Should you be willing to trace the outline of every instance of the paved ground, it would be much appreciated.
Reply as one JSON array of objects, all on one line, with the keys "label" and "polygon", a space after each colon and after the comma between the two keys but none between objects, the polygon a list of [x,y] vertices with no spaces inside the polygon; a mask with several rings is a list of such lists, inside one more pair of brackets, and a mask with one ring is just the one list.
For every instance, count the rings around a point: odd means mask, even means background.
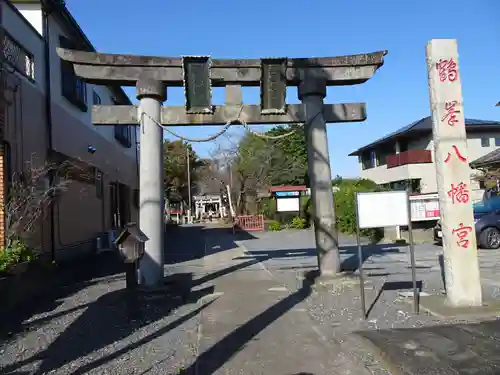
[{"label": "paved ground", "polygon": [[[423,312],[416,316],[408,300],[398,295],[412,287],[407,246],[382,245],[364,247],[364,267],[368,280],[365,289],[369,314],[367,321],[361,319],[358,286],[340,288],[331,292],[314,292],[306,301],[309,315],[328,340],[341,342],[352,353],[358,356],[375,373],[389,372],[396,374],[500,374],[499,360],[500,350],[499,321],[490,322],[472,325],[463,320],[438,318]],[[289,231],[280,233],[256,233],[257,240],[250,239],[240,242],[246,249],[246,255],[258,257],[269,271],[292,291],[296,286],[298,281],[305,270],[313,268],[316,261],[313,247],[314,241],[312,232]],[[424,293],[438,294],[444,289],[439,263],[441,247],[430,245],[416,245],[417,279]],[[497,275],[500,270],[500,251],[479,250],[483,291],[486,298],[498,298],[500,284]],[[341,258],[346,269],[353,269],[357,266],[356,245],[352,238],[341,237]],[[376,361],[381,357],[388,361]]]},{"label": "paved ground", "polygon": [[383,330],[379,331],[366,331],[359,334],[373,344],[372,350],[379,353],[385,358],[384,362],[393,374],[470,374],[495,375],[500,373],[500,321],[493,321],[476,324],[470,324],[438,326],[415,329]]},{"label": "paved ground", "polygon": [[[0,373],[11,374],[255,374],[421,374],[475,373],[480,374],[500,373],[497,360],[491,360],[499,351],[497,345],[498,336],[493,335],[498,326],[472,326],[463,321],[439,319],[424,313],[415,316],[408,301],[398,296],[398,291],[407,289],[410,276],[405,248],[388,245],[366,248],[365,268],[369,279],[366,288],[369,317],[365,322],[360,313],[359,284],[348,283],[324,289],[311,289],[303,274],[314,267],[313,236],[311,231],[286,231],[278,233],[260,233],[234,238],[229,230],[215,226],[205,229],[200,226],[184,227],[169,235],[166,271],[172,286],[171,293],[141,296],[141,316],[130,322],[125,302],[123,273],[104,272],[111,259],[102,255],[95,266],[101,276],[55,290],[48,303],[37,310],[16,312],[20,325],[11,323],[11,335],[0,345]],[[424,291],[437,294],[442,288],[438,257],[439,247],[417,246],[418,277]],[[500,252],[481,252],[482,275],[487,295],[494,296],[500,285],[494,278],[500,267]],[[355,242],[349,238],[341,238],[344,267],[354,269],[357,263]],[[431,372],[427,357],[438,363]],[[403,366],[394,366],[399,360]]]}]

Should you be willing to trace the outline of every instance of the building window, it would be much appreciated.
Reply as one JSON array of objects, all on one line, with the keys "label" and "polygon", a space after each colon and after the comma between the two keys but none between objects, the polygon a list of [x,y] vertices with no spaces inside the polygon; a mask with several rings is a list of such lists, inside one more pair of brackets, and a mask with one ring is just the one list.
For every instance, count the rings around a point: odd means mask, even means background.
[{"label": "building window", "polygon": [[4,38],[3,42],[2,51],[4,57],[4,61],[13,69],[19,73],[32,80],[36,79],[35,78],[34,63],[34,59],[33,55],[29,52],[18,42],[6,32],[4,30]]},{"label": "building window", "polygon": [[377,154],[377,166],[382,166],[387,164],[387,154],[383,151],[379,151]]},{"label": "building window", "polygon": [[375,151],[371,151],[370,154],[370,165],[372,168],[376,166],[376,164],[377,156]]},{"label": "building window", "polygon": [[391,181],[390,186],[391,190],[406,191],[411,194],[420,193],[421,191],[421,186],[420,179],[411,179],[407,180],[403,180],[392,182]]},{"label": "building window", "polygon": [[495,137],[495,145],[496,147],[500,147],[500,137]]},{"label": "building window", "polygon": [[363,170],[373,168],[375,165],[375,153],[373,152],[369,152],[371,153],[363,153],[361,156],[361,160],[362,168]]},{"label": "building window", "polygon": [[409,150],[409,145],[407,140],[403,140],[399,142],[399,151],[400,153],[405,152]]},{"label": "building window", "polygon": [[102,103],[101,98],[94,90],[93,92],[93,105],[101,105]]},{"label": "building window", "polygon": [[[65,61],[61,59],[61,87],[62,95],[70,102],[81,110],[85,112],[87,111],[87,86],[83,80],[76,76],[72,63]],[[76,45],[70,40],[64,36],[60,36],[59,40],[60,42],[60,47],[70,49],[78,49]]]},{"label": "building window", "polygon": [[481,146],[484,147],[490,147],[490,138],[488,137],[481,137]]},{"label": "building window", "polygon": [[119,228],[120,216],[118,209],[118,188],[116,183],[110,183],[109,188],[109,202],[111,225],[113,229]]},{"label": "building window", "polygon": [[132,135],[131,126],[125,125],[115,125],[114,127],[114,131],[115,139],[123,146],[127,148],[130,148],[132,144]]}]

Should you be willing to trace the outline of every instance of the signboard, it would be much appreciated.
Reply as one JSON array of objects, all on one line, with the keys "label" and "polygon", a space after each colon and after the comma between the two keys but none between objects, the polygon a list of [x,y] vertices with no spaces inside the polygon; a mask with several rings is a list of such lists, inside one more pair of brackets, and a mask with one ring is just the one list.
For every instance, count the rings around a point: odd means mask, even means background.
[{"label": "signboard", "polygon": [[295,197],[300,195],[299,191],[290,191],[288,192],[277,192],[275,193],[277,197]]},{"label": "signboard", "polygon": [[299,212],[300,210],[300,200],[297,196],[297,198],[291,197],[287,197],[285,198],[277,198],[277,212]]},{"label": "signboard", "polygon": [[212,113],[211,94],[210,67],[210,58],[203,56],[187,56],[183,58],[183,70],[185,98],[186,113]]},{"label": "signboard", "polygon": [[272,59],[261,59],[261,114],[279,114],[286,113],[286,76],[287,58],[276,58]]},{"label": "signboard", "polygon": [[380,228],[400,226],[405,226],[409,224],[409,204],[408,196],[406,191],[386,191],[382,192],[365,192],[356,194],[357,214],[359,229]]},{"label": "signboard", "polygon": [[439,203],[438,194],[432,194],[410,195],[410,199],[411,221],[419,221],[438,220],[440,217]]},{"label": "signboard", "polygon": [[418,297],[419,291],[417,287],[414,250],[412,231],[409,207],[409,198],[406,191],[386,191],[382,192],[372,192],[356,193],[357,236],[358,254],[358,267],[360,280],[361,309],[365,320],[367,317],[365,294],[363,264],[365,258],[363,254],[360,232],[361,229],[381,228],[401,226],[408,226],[409,238],[408,246],[410,253],[410,258],[412,273],[413,295],[413,302],[415,314],[419,312],[419,301]]}]

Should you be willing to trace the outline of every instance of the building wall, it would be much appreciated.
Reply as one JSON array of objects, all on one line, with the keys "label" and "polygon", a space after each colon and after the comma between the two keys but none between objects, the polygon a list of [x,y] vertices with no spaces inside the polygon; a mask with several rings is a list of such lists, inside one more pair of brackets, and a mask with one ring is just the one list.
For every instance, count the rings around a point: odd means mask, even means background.
[{"label": "building wall", "polygon": [[[113,92],[104,86],[87,85],[87,95],[88,111],[82,111],[64,98],[61,93],[61,83],[60,60],[56,53],[59,35],[71,36],[71,30],[65,28],[57,17],[50,19],[51,60],[51,103],[53,134],[53,149],[64,156],[83,161],[103,172],[102,196],[98,194],[98,186],[95,182],[87,183],[72,181],[55,205],[55,249],[69,249],[71,253],[80,250],[92,250],[95,238],[104,232],[112,229],[110,194],[109,183],[119,182],[129,187],[129,199],[132,220],[137,220],[137,210],[133,205],[133,189],[138,188],[136,149],[136,131],[132,132],[132,147],[126,149],[114,138],[114,127],[95,127],[91,121],[91,109],[93,102],[93,90],[100,96],[102,104],[113,104]],[[5,136],[10,149],[10,173],[23,170],[31,159],[44,164],[47,156],[48,140],[45,105],[44,46],[41,34],[41,11],[32,4],[22,4],[20,13],[10,4],[2,1],[4,25],[6,31],[34,56],[35,74],[32,80],[15,72],[9,75],[9,82]],[[46,216],[43,225],[30,242],[34,245],[47,251],[52,247],[50,243],[50,221]],[[96,152],[92,154],[88,152],[89,144],[96,148]]]},{"label": "building wall", "polygon": [[[361,170],[360,177],[370,179],[379,184],[384,184],[401,180],[416,179],[420,179],[421,193],[432,193],[437,192],[437,183],[435,167],[434,163],[411,164],[390,168],[385,165],[377,166],[373,168],[363,169],[360,160],[359,165]],[[500,132],[478,133],[473,133],[469,131],[467,134],[467,152],[469,161],[474,160],[496,149],[500,143]],[[421,136],[417,139],[408,142],[408,150],[424,149],[432,151],[432,157],[435,161],[434,152],[434,143],[430,134],[426,136]],[[472,181],[472,188],[476,191],[474,195],[480,197],[482,194],[477,181]],[[489,139],[489,145],[485,147],[481,143],[483,138]],[[477,174],[477,171],[472,171],[472,175]],[[395,149],[399,149],[396,145]]]}]

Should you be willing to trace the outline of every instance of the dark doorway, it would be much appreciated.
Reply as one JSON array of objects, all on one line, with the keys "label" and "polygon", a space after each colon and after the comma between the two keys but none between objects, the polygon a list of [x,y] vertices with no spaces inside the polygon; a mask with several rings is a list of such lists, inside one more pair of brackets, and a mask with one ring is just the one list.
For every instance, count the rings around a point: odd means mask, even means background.
[{"label": "dark doorway", "polygon": [[109,185],[110,191],[110,209],[112,229],[123,228],[130,220],[131,215],[130,206],[130,188],[127,186],[118,182],[114,182]]},{"label": "dark doorway", "polygon": [[129,221],[130,223],[131,215],[130,205],[131,203],[131,193],[129,187],[123,184],[118,183],[118,206],[120,215],[120,227],[124,227]]}]

